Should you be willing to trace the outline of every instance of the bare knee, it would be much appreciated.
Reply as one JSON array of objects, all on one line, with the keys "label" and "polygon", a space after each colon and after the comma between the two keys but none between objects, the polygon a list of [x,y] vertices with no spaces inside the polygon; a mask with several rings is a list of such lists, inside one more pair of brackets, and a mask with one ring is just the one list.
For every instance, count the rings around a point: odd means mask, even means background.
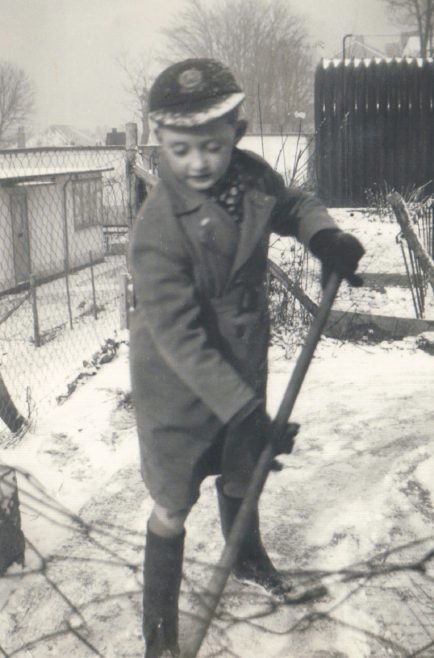
[{"label": "bare knee", "polygon": [[190,508],[178,510],[171,510],[157,504],[155,504],[149,520],[149,527],[154,533],[163,537],[170,537],[181,534],[184,530],[184,525],[187,517],[190,511]]}]

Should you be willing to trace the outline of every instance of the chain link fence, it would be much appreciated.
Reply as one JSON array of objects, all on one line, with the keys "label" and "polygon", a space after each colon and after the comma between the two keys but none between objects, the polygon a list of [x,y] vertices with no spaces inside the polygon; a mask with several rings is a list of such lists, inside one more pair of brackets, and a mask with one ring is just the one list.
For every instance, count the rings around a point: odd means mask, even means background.
[{"label": "chain link fence", "polygon": [[0,151],[0,373],[0,435],[6,429],[16,432],[23,420],[47,402],[61,398],[83,371],[92,371],[98,353],[120,328],[121,276],[127,272],[126,249],[128,235],[127,192],[124,149],[109,147],[64,147]]},{"label": "chain link fence", "polygon": [[[408,285],[411,292],[414,309],[417,319],[425,316],[426,302],[430,278],[426,267],[421,259],[414,241],[417,239],[420,246],[424,251],[428,260],[434,261],[434,201],[432,197],[422,201],[409,204],[409,219],[408,226],[401,227],[401,232],[396,239],[400,245],[408,281]],[[413,239],[408,235],[410,231],[413,235]],[[434,283],[431,284],[434,289]]]}]

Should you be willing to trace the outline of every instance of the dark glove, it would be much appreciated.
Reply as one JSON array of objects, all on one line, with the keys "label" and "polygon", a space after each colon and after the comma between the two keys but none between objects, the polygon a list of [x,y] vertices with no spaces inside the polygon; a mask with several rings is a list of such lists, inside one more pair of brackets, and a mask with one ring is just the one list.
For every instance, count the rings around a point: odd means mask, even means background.
[{"label": "dark glove", "polygon": [[335,271],[348,281],[352,286],[359,287],[363,285],[363,278],[359,275],[355,274],[359,261],[365,252],[363,247],[357,238],[350,234],[337,229],[323,229],[314,235],[310,240],[309,247],[312,253],[319,258],[322,264],[321,283],[322,287],[325,287],[332,271]]},{"label": "dark glove", "polygon": [[256,436],[263,437],[266,441],[271,442],[275,455],[282,454],[290,454],[294,446],[296,436],[299,430],[299,424],[295,423],[287,423],[285,431],[281,434],[277,435],[274,428],[273,422],[264,410],[262,406],[258,406],[240,420],[234,419],[231,423],[231,431],[238,432],[244,436]]},{"label": "dark glove", "polygon": [[290,454],[294,448],[295,442],[295,438],[298,433],[300,426],[298,423],[288,422],[285,427],[283,434],[277,435],[276,434],[273,426],[272,430],[271,441],[274,451],[276,455],[283,454]]}]

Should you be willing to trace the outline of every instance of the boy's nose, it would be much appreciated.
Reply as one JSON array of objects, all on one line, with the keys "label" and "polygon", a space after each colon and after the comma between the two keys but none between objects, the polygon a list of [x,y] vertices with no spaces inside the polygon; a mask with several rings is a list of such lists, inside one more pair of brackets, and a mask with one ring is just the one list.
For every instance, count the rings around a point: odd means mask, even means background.
[{"label": "boy's nose", "polygon": [[206,159],[203,153],[199,150],[192,151],[190,164],[193,171],[197,172],[201,172],[207,168],[207,164]]}]

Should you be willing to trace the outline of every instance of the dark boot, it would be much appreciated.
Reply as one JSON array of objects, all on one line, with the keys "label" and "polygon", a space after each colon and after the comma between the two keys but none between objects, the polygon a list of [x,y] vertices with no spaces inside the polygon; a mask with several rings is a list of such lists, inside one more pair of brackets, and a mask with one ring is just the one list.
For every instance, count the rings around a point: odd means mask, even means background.
[{"label": "dark boot", "polygon": [[143,633],[146,645],[145,658],[171,658],[179,656],[178,637],[178,601],[182,576],[183,553],[185,532],[180,535],[170,538],[163,538],[153,533],[148,526],[146,543],[144,569],[143,622]]},{"label": "dark boot", "polygon": [[[289,590],[290,586],[286,584],[272,563],[262,543],[259,526],[259,514],[257,508],[252,516],[240,548],[233,570],[233,574],[239,581],[260,585],[265,589],[275,594],[283,594]],[[227,540],[239,509],[242,503],[242,499],[227,496],[223,491],[221,477],[216,482],[221,525],[223,536]]]}]

